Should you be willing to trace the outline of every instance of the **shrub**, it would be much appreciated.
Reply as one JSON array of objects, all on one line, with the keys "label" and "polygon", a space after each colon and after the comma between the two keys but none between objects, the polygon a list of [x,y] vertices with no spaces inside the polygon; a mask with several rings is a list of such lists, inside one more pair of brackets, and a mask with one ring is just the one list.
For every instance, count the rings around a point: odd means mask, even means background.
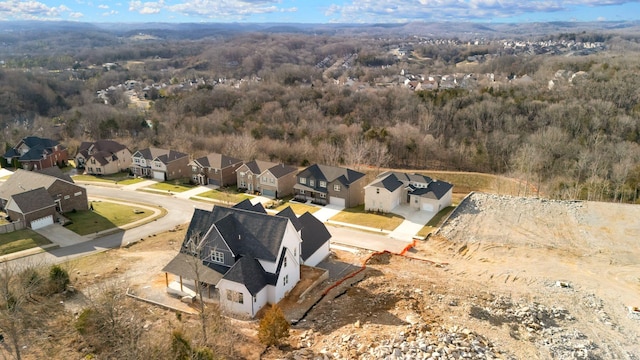
[{"label": "shrub", "polygon": [[53,292],[61,292],[65,291],[70,282],[69,273],[59,265],[55,265],[50,268],[49,277],[49,281]]},{"label": "shrub", "polygon": [[267,346],[280,346],[283,339],[287,338],[289,335],[289,331],[290,325],[286,319],[280,307],[274,304],[271,307],[260,321],[258,335],[260,342]]}]

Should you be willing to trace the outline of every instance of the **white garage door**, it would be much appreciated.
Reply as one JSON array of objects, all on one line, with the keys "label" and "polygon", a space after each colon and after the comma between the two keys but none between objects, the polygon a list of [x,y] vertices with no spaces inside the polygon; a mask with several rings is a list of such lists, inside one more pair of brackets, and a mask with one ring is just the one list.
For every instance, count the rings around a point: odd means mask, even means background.
[{"label": "white garage door", "polygon": [[54,216],[50,215],[48,216],[31,221],[30,227],[34,230],[42,228],[49,225],[53,224],[53,217]]},{"label": "white garage door", "polygon": [[336,197],[329,197],[329,202],[330,204],[340,206],[345,207],[345,199]]},{"label": "white garage door", "polygon": [[154,171],[153,174],[153,178],[157,180],[165,181],[165,173],[160,171]]},{"label": "white garage door", "polygon": [[432,204],[426,203],[422,203],[422,210],[427,211],[434,211],[434,206]]}]

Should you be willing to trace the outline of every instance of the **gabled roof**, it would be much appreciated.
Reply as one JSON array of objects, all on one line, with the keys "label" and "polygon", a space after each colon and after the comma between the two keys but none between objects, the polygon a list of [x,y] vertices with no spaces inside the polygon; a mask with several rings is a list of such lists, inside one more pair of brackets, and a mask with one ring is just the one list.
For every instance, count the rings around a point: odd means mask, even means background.
[{"label": "gabled roof", "polygon": [[195,209],[191,222],[187,231],[183,245],[190,239],[198,236],[203,238],[214,224],[227,244],[235,254],[240,255],[251,254],[257,258],[275,262],[287,226],[288,218],[273,216],[258,212],[236,208],[228,208],[216,206],[211,212],[199,209]]},{"label": "gabled roof", "polygon": [[193,161],[202,167],[206,168],[221,169],[240,163],[243,161],[226,155],[215,153],[211,153],[206,156],[196,159]]},{"label": "gabled roof", "polygon": [[89,158],[92,158],[96,160],[101,166],[105,166],[111,162],[115,161],[119,158],[116,155],[110,152],[104,151],[94,152]]},{"label": "gabled roof", "polygon": [[405,184],[399,180],[395,174],[392,173],[381,179],[380,178],[376,179],[373,183],[369,184],[368,186],[379,188],[383,188],[391,192],[392,192],[403,186]]},{"label": "gabled roof", "polygon": [[79,188],[68,176],[60,174],[59,177],[48,175],[47,172],[55,172],[57,168],[53,167],[42,172],[33,172],[19,169],[2,184],[0,186],[0,198],[5,199],[9,199],[12,195],[20,193],[42,187],[47,189],[57,181],[63,181]]},{"label": "gabled roof", "polygon": [[88,158],[89,154],[89,149],[94,155],[98,152],[104,152],[114,154],[126,148],[127,147],[115,141],[111,140],[100,140],[93,142],[82,142],[77,152]]},{"label": "gabled roof", "polygon": [[187,157],[188,157],[188,154],[183,153],[172,150],[169,150],[167,153],[157,156],[152,160],[157,160],[163,163],[164,164],[169,164],[169,163],[182,158]]},{"label": "gabled roof", "polygon": [[[8,151],[2,156],[9,159],[18,156],[20,161],[40,160],[46,155],[51,154],[53,148],[59,145],[57,141],[50,139],[33,136],[29,136],[24,138],[13,148]],[[16,149],[22,144],[26,145],[29,149],[27,152],[21,155]],[[61,146],[61,150],[65,148]]]},{"label": "gabled roof", "polygon": [[[137,156],[142,156],[144,159],[149,160],[153,160],[163,155],[168,155],[171,151],[171,150],[149,147],[151,148],[147,148],[136,151],[133,155],[134,156],[139,155]],[[185,155],[187,154],[182,154]]]},{"label": "gabled roof", "polygon": [[264,161],[258,160],[252,160],[252,161],[245,163],[245,164],[253,174],[260,174],[268,169],[278,165],[278,164],[271,162]]},{"label": "gabled roof", "polygon": [[416,183],[427,184],[431,183],[432,179],[428,176],[419,174],[411,173],[397,172],[387,171],[377,176],[378,180],[384,177],[388,177],[390,175],[394,175],[399,181]]},{"label": "gabled roof", "polygon": [[46,168],[33,171],[32,173],[37,173],[54,177],[71,183],[74,183],[73,179],[67,174],[64,174],[61,169],[56,166]]},{"label": "gabled roof", "polygon": [[308,167],[299,173],[298,176],[303,177],[313,177],[317,179],[325,179],[328,183],[338,181],[342,183],[343,185],[348,186],[354,182],[365,176],[365,174],[346,168],[315,164]]},{"label": "gabled roof", "polygon": [[305,261],[319,249],[323,245],[331,239],[331,235],[324,224],[309,212],[306,212],[298,218],[302,227],[301,235],[302,241],[301,258]]},{"label": "gabled roof", "polygon": [[262,204],[258,202],[254,206],[249,199],[246,199],[234,205],[233,208],[246,210],[265,214],[267,213],[265,209]]},{"label": "gabled roof", "polygon": [[282,164],[278,164],[274,166],[267,170],[277,178],[280,178],[284,176],[298,171],[299,170],[295,167]]},{"label": "gabled roof", "polygon": [[53,199],[49,194],[44,187],[41,187],[36,189],[31,190],[17,194],[11,195],[11,202],[14,204],[7,204],[11,207],[15,206],[14,210],[19,210],[20,213],[25,214],[46,208],[55,206],[55,203]]},{"label": "gabled roof", "polygon": [[234,264],[224,276],[223,279],[239,283],[244,284],[253,297],[268,284],[268,280],[265,271],[257,260],[244,256],[234,263]]},{"label": "gabled roof", "polygon": [[288,218],[291,222],[296,230],[298,231],[302,228],[302,224],[297,216],[291,208],[290,206],[289,206],[276,214],[276,216],[280,216]]}]

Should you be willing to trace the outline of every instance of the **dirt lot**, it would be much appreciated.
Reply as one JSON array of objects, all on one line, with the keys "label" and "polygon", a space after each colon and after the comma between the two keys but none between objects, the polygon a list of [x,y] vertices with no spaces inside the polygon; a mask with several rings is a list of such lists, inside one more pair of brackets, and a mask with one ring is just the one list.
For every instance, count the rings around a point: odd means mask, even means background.
[{"label": "dirt lot", "polygon": [[[362,359],[395,358],[618,359],[640,359],[640,317],[628,311],[628,306],[640,306],[640,248],[637,243],[640,232],[640,206],[600,203],[564,202],[474,194],[461,205],[438,235],[418,244],[406,257],[387,254],[374,256],[367,262],[367,268],[331,291],[314,306],[293,328],[289,347],[264,353],[258,344],[244,351],[247,358],[289,359],[322,358]],[[150,238],[127,249],[114,250],[86,265],[77,261],[73,275],[79,288],[92,289],[105,279],[114,277],[140,289],[156,284],[163,285],[161,269],[177,251],[184,229],[178,229],[174,232]],[[335,251],[333,260],[357,268],[371,254],[365,251]],[[256,323],[240,322],[247,335],[255,332]],[[321,298],[318,290],[305,300],[311,305]]]}]

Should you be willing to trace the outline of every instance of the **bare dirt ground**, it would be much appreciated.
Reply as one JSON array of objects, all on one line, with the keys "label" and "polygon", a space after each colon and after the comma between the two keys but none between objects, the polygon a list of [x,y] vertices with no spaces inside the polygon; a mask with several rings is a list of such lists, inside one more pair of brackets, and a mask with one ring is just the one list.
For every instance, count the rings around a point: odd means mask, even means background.
[{"label": "bare dirt ground", "polygon": [[[420,243],[405,256],[387,254],[375,255],[367,263],[366,269],[321,297],[321,292],[333,282],[327,281],[301,302],[312,308],[306,313],[297,308],[288,348],[263,351],[258,343],[245,344],[246,358],[284,359],[376,359],[383,358],[456,359],[460,358],[551,359],[640,359],[640,317],[628,311],[628,306],[640,306],[640,206],[619,204],[552,201],[481,194],[473,194],[461,204],[438,234]],[[134,288],[164,287],[162,267],[175,255],[184,234],[184,227],[175,231],[153,237],[131,247],[110,251],[83,264],[81,260],[73,265],[72,277],[79,289],[91,289],[108,280],[125,282]],[[365,251],[351,252],[335,250],[333,258],[343,264],[352,264],[356,270],[371,253]],[[256,322],[237,322],[244,334],[255,334]]]}]

